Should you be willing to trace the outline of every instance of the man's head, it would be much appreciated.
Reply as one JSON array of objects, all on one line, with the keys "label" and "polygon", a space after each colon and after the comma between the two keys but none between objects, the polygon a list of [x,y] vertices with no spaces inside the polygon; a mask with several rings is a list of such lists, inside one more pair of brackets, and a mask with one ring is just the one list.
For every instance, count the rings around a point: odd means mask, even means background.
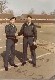
[{"label": "man's head", "polygon": [[29,14],[27,17],[27,21],[30,23],[32,20],[32,18]]},{"label": "man's head", "polygon": [[12,17],[10,20],[10,23],[13,24],[15,23],[16,19],[16,17]]}]

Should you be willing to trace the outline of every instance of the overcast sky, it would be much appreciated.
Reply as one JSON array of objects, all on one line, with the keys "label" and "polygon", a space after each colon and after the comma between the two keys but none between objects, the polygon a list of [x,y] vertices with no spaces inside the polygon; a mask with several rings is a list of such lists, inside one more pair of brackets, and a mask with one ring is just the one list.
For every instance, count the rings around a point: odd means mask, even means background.
[{"label": "overcast sky", "polygon": [[8,5],[8,8],[13,10],[16,16],[18,13],[19,15],[23,13],[28,13],[31,9],[32,7],[35,11],[35,13],[38,13],[36,14],[43,12],[41,11],[46,11],[47,13],[52,12],[55,8],[55,0],[7,0],[8,2],[7,7]]}]

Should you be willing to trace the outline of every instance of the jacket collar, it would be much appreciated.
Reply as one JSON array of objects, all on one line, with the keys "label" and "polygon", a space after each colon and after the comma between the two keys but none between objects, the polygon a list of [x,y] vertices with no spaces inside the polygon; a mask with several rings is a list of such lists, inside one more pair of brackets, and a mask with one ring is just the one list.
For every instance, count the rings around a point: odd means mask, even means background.
[{"label": "jacket collar", "polygon": [[9,26],[10,24],[13,28],[14,26],[14,24],[10,23]]},{"label": "jacket collar", "polygon": [[[28,25],[28,23],[26,21],[25,25]],[[31,21],[31,23],[29,25],[34,25]]]}]

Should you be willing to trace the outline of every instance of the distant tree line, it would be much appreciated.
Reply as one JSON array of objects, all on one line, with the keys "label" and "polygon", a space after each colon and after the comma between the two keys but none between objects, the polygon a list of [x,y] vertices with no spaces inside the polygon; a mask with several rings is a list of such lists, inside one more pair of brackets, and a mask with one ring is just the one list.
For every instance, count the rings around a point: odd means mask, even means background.
[{"label": "distant tree line", "polygon": [[[35,11],[32,7],[28,13],[29,14],[34,14],[35,12]],[[46,15],[47,15],[49,14],[45,12],[47,11],[43,11],[39,14]],[[54,11],[49,13],[51,15],[55,15],[55,9]]]},{"label": "distant tree line", "polygon": [[[13,10],[9,9],[8,10],[7,4],[8,4],[7,0],[1,0],[0,3],[0,13],[5,13],[14,14]],[[30,14],[34,14],[35,12],[34,8],[31,8],[29,12],[27,13]],[[47,15],[46,11],[43,11],[39,14],[46,15]],[[54,11],[49,13],[51,15],[55,15],[55,9]],[[6,9],[7,9],[7,10],[6,11]]]}]

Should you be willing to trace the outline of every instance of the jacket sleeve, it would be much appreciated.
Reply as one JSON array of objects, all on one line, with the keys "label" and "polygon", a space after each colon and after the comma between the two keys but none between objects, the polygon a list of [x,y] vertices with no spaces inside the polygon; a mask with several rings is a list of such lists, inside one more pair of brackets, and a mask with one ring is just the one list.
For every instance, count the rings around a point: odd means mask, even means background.
[{"label": "jacket sleeve", "polygon": [[34,40],[36,43],[37,37],[37,30],[35,24],[34,27],[34,31],[33,29],[34,33]]},{"label": "jacket sleeve", "polygon": [[17,30],[16,26],[15,25],[15,34]]},{"label": "jacket sleeve", "polygon": [[23,31],[24,27],[24,23],[21,28],[20,32],[18,32],[18,36],[22,35],[24,30]]},{"label": "jacket sleeve", "polygon": [[10,33],[8,25],[6,25],[5,28],[5,33],[8,35]]}]

